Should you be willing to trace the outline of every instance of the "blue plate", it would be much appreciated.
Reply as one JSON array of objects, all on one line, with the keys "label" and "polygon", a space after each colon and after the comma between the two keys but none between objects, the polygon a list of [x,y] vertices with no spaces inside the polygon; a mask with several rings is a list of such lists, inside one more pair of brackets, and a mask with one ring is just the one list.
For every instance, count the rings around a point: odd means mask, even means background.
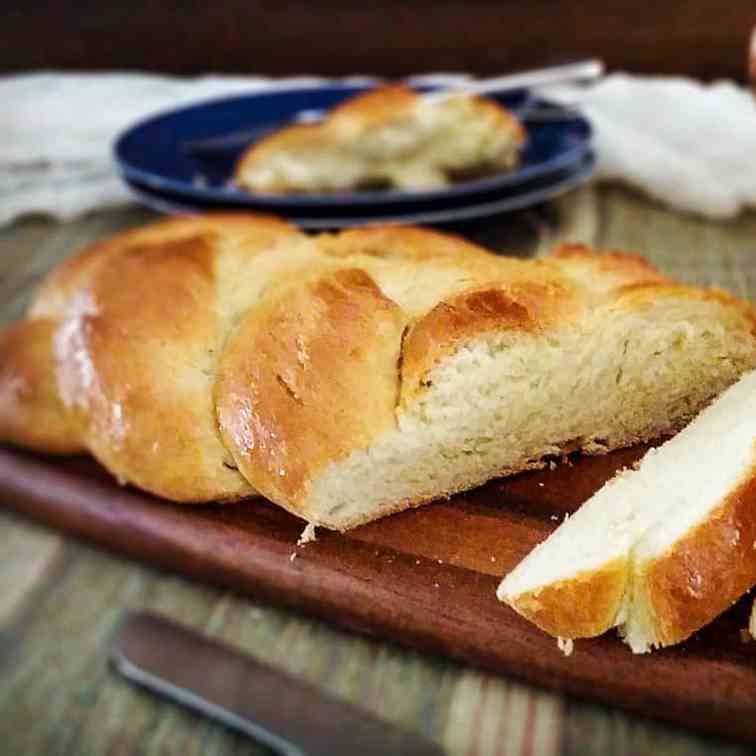
[{"label": "blue plate", "polygon": [[[593,174],[595,159],[592,153],[588,152],[573,166],[546,177],[525,184],[513,190],[511,186],[504,190],[479,195],[471,202],[459,202],[455,205],[439,209],[435,203],[430,202],[411,208],[396,206],[381,213],[334,215],[317,214],[313,216],[287,214],[288,219],[304,229],[312,230],[354,227],[378,223],[432,224],[460,222],[502,214],[534,205],[554,198],[587,182]],[[198,214],[209,210],[230,209],[240,210],[239,206],[190,202],[173,193],[157,191],[136,181],[127,180],[130,189],[141,203],[162,213],[175,214]]]},{"label": "blue plate", "polygon": [[[300,110],[327,109],[356,94],[366,91],[371,87],[350,85],[330,85],[284,90],[213,100],[151,117],[130,128],[117,139],[114,149],[116,162],[124,178],[154,192],[169,192],[192,202],[208,202],[262,209],[287,215],[308,213],[316,209],[327,214],[382,211],[389,205],[443,201],[449,202],[525,183],[569,167],[581,159],[590,148],[591,128],[583,118],[571,118],[565,121],[525,122],[529,138],[518,170],[430,191],[400,191],[396,190],[302,195],[253,194],[237,189],[230,183],[234,164],[245,147],[241,145],[222,151],[211,159],[199,157],[186,147],[193,142],[236,132],[256,132],[261,134],[286,123]],[[517,91],[495,98],[515,113],[525,117],[535,102],[526,91]]]}]

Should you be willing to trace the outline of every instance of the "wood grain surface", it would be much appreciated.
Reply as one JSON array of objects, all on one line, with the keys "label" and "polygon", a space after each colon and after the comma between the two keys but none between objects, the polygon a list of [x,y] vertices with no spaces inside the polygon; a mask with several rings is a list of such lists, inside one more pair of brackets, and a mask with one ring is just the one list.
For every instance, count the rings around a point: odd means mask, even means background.
[{"label": "wood grain surface", "polygon": [[573,653],[566,657],[551,638],[495,600],[497,581],[619,469],[634,464],[646,449],[634,448],[599,457],[577,457],[552,469],[494,481],[470,493],[386,518],[343,535],[324,531],[315,543],[294,545],[306,523],[263,500],[249,500],[235,505],[177,506],[120,486],[89,460],[46,458],[0,448],[0,493],[19,512],[133,558],[271,602],[307,612],[347,628],[453,658],[557,690],[597,700],[702,731],[756,743],[756,643],[744,643],[740,632],[747,624],[751,605],[747,598],[683,645],[637,657],[612,634],[577,642]]},{"label": "wood grain surface", "polygon": [[[342,630],[294,610],[281,609],[259,598],[252,599],[101,551],[12,513],[8,496],[0,499],[0,551],[0,752],[10,754],[225,754],[267,752],[223,728],[132,688],[111,676],[104,663],[104,650],[123,607],[157,610],[231,643],[253,655],[439,741],[450,754],[680,754],[741,756],[751,751],[726,740],[704,737],[614,709],[532,687],[504,674],[488,673],[439,655],[418,652]],[[668,272],[687,280],[720,284],[744,296],[756,296],[756,213],[723,225],[674,214],[625,190],[609,188],[576,192],[558,203],[459,230],[498,249],[538,255],[561,238],[643,250]],[[0,319],[18,318],[39,276],[85,242],[153,217],[145,211],[133,209],[94,215],[67,226],[32,220],[0,230]],[[727,627],[739,626],[739,615],[726,618]],[[394,549],[390,541],[372,548]]]}]

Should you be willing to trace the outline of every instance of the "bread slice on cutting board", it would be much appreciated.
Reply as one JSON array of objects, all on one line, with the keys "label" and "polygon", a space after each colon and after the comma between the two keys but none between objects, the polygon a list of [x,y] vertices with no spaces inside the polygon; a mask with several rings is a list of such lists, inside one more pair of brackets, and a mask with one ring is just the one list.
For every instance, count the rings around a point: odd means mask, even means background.
[{"label": "bread slice on cutting board", "polygon": [[385,186],[403,189],[426,189],[448,185],[459,175],[499,172],[514,168],[526,138],[525,130],[511,113],[494,100],[459,94],[434,103],[428,101],[408,87],[393,85],[378,88],[350,99],[335,108],[319,123],[293,125],[277,131],[253,145],[242,156],[235,170],[235,181],[250,191],[279,193],[344,191],[360,187]]},{"label": "bread slice on cutting board", "polygon": [[620,472],[524,559],[500,584],[497,596],[533,623],[557,637],[573,639],[598,635],[615,626],[636,654],[682,641],[725,610],[756,583],[756,372],[750,372],[725,392],[674,438],[648,452],[636,468]]}]

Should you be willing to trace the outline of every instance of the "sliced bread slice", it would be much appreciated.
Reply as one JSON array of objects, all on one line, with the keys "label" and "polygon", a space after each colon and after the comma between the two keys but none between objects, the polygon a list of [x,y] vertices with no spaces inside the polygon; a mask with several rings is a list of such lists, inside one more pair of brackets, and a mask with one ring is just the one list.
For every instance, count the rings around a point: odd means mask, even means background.
[{"label": "sliced bread slice", "polygon": [[756,583],[756,372],[750,372],[724,393],[673,439],[647,453],[636,469],[621,471],[504,578],[497,592],[498,598],[546,631],[562,639],[594,636],[616,626],[636,654],[682,641],[717,616]]},{"label": "sliced bread slice", "polygon": [[428,101],[408,87],[394,85],[379,88],[349,99],[331,111],[319,123],[297,124],[276,131],[250,147],[242,156],[235,170],[235,181],[252,192],[292,193],[301,192],[328,192],[385,186],[406,189],[426,189],[448,185],[458,178],[495,173],[515,168],[527,134],[513,115],[493,99],[461,95],[434,102]]}]

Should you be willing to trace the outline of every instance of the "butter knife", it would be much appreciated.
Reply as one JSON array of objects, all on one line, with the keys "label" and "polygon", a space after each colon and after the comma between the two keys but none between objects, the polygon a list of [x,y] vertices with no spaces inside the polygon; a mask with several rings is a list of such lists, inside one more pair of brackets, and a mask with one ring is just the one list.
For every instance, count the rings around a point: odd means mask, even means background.
[{"label": "butter knife", "polygon": [[147,612],[129,612],[122,621],[113,640],[110,657],[115,669],[130,681],[212,718],[246,734],[284,756],[327,756],[403,754],[407,756],[443,756],[443,749],[418,735],[381,720],[357,707],[325,694],[316,688],[177,623]]}]

